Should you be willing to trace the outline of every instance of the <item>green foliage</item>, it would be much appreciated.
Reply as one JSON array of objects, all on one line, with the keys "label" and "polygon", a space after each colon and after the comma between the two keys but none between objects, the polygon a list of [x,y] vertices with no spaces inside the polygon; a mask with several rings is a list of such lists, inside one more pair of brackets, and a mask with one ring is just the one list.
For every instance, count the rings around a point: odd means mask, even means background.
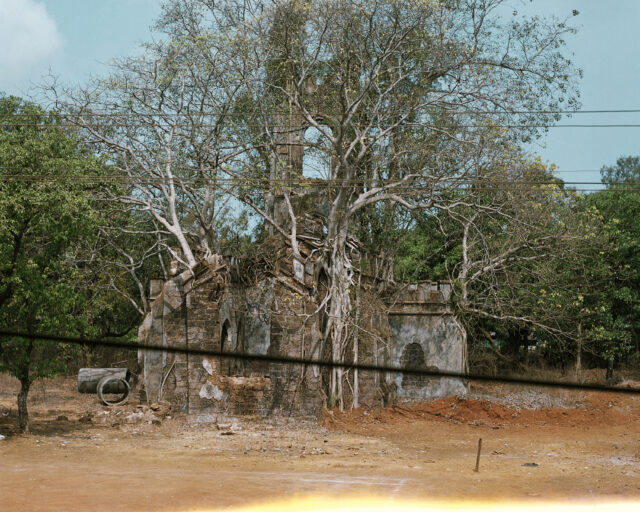
[{"label": "green foliage", "polygon": [[[600,290],[598,302],[592,306],[593,315],[598,319],[598,324],[593,327],[589,333],[597,347],[597,351],[606,359],[621,358],[633,351],[640,351],[640,195],[636,192],[625,190],[624,186],[613,185],[607,190],[590,195],[587,200],[602,216],[604,223],[603,235],[606,243],[606,249],[599,255],[596,263],[601,270],[607,272],[607,283]],[[630,182],[638,179],[639,158],[618,160],[618,170],[615,181],[622,182]],[[627,174],[620,171],[620,160],[632,160],[636,163],[627,169]]]},{"label": "green foliage", "polygon": [[[0,326],[17,331],[75,334],[86,331],[87,317],[81,313],[86,305],[85,297],[78,291],[77,270],[74,264],[78,252],[93,240],[98,220],[91,199],[90,188],[82,177],[101,172],[103,167],[99,159],[85,148],[76,137],[66,129],[57,115],[14,97],[1,97],[0,102]],[[48,343],[4,337],[0,339],[0,371],[8,371],[26,384],[40,377],[51,377],[63,370],[72,351]]]},{"label": "green foliage", "polygon": [[[423,213],[417,216],[415,226],[403,237],[399,245],[396,257],[395,274],[397,279],[401,281],[430,280],[449,280],[454,269],[461,260],[460,232],[459,227],[453,224],[446,216]],[[443,231],[441,227],[442,223],[448,224]]]},{"label": "green foliage", "polygon": [[636,184],[640,183],[640,157],[636,156],[628,156],[619,158],[614,166],[604,166],[601,170],[602,181],[610,186],[616,186],[616,184]]},{"label": "green foliage", "polygon": [[[425,212],[399,247],[395,276],[425,279],[453,279],[458,312],[468,329],[470,342],[484,347],[488,342],[515,361],[521,350],[534,339],[546,346],[546,357],[554,363],[575,355],[579,337],[583,349],[607,359],[627,352],[628,346],[612,313],[612,302],[606,296],[611,293],[616,271],[603,264],[603,255],[615,252],[617,244],[606,240],[610,222],[588,198],[564,188],[561,182],[548,184],[555,179],[539,161],[523,158],[505,162],[504,174],[493,173],[476,193],[475,204],[437,213]],[[504,205],[497,216],[491,206],[497,203]],[[627,298],[630,294],[621,287],[616,295]],[[463,252],[463,244],[467,246],[466,261]],[[465,200],[465,192],[460,192],[460,198]]]},{"label": "green foliage", "polygon": [[[509,191],[511,221],[499,222],[487,215],[478,217],[473,226],[482,242],[484,264],[490,264],[492,254],[498,254],[516,240],[527,240],[529,248],[514,255],[507,264],[493,272],[490,279],[480,279],[469,288],[469,305],[482,300],[485,310],[511,319],[493,319],[464,312],[464,303],[458,306],[469,330],[471,342],[486,345],[489,331],[496,333],[492,344],[503,353],[515,357],[531,335],[545,347],[542,353],[549,363],[565,365],[580,350],[592,354],[600,361],[623,360],[633,352],[640,350],[640,196],[626,185],[638,181],[640,157],[620,158],[615,166],[603,168],[603,180],[609,184],[607,190],[583,196],[557,186],[541,186],[537,190],[529,187],[520,194]],[[425,279],[454,278],[459,295],[462,259],[461,248],[462,232],[446,214],[423,214],[398,247],[395,276]],[[526,238],[513,219],[527,224]]]},{"label": "green foliage", "polygon": [[573,250],[559,258],[551,258],[547,263],[550,272],[545,284],[541,287],[538,301],[543,309],[555,309],[562,312],[563,317],[558,319],[580,344],[582,349],[605,361],[623,361],[631,352],[640,350],[638,336],[640,332],[640,195],[626,189],[624,184],[637,180],[640,159],[632,157],[618,159],[616,166],[603,169],[603,181],[608,184],[609,189],[581,197],[572,210],[573,217],[579,219],[585,236],[575,242]]}]

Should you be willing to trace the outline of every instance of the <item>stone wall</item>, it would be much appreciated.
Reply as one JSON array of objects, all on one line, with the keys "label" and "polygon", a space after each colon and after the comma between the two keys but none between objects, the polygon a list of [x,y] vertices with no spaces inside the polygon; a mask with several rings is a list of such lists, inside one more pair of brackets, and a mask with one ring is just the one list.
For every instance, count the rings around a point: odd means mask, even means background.
[{"label": "stone wall", "polygon": [[[149,344],[240,353],[318,359],[322,357],[322,338],[317,305],[308,286],[294,277],[283,275],[262,278],[250,286],[230,280],[228,274],[211,272],[211,265],[200,264],[191,272],[184,272],[160,286],[154,283],[156,295],[151,312],[140,330],[140,338]],[[327,372],[313,365],[295,365],[227,358],[218,358],[163,352],[140,351],[144,369],[144,390],[149,401],[170,400],[178,410],[191,414],[230,415],[246,414],[265,415],[276,414],[319,415],[324,407],[323,373],[326,381]],[[416,283],[387,291],[384,301],[378,290],[360,290],[358,321],[346,350],[346,360],[373,365],[393,365],[463,372],[466,364],[464,333],[450,310],[450,286],[446,283]],[[435,379],[371,371],[358,373],[352,370],[345,373],[345,407],[351,406],[357,373],[360,406],[375,407],[401,401],[411,401],[464,393],[466,388],[459,379]]]},{"label": "stone wall", "polygon": [[[302,357],[318,357],[321,338],[315,313],[316,305],[307,294],[296,292],[296,284],[272,278],[261,279],[254,287],[212,279],[204,267],[196,267],[193,274],[186,272],[166,282],[153,302],[152,310],[139,332],[141,340],[149,344],[262,355]],[[320,390],[320,373],[317,367],[269,363],[231,358],[216,358],[142,350],[144,392],[148,401],[170,400],[179,410],[187,413],[210,414],[289,414],[318,415],[322,409],[322,394]]]},{"label": "stone wall", "polygon": [[[412,283],[397,291],[389,315],[389,323],[393,336],[393,348],[390,359],[391,365],[408,368],[437,370],[464,373],[466,365],[466,334],[452,313],[450,300],[451,288],[450,283]],[[462,394],[466,394],[466,387],[461,379],[453,378],[434,378],[424,376],[398,373],[393,376],[399,401],[408,402]]]}]

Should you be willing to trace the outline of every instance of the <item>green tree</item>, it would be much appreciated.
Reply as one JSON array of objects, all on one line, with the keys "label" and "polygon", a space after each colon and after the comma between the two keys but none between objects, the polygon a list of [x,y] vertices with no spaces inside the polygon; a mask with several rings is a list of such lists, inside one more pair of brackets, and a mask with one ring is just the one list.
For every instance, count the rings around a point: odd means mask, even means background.
[{"label": "green tree", "polygon": [[[84,180],[85,176],[101,172],[101,162],[70,133],[57,115],[15,97],[1,97],[0,105],[0,324],[3,328],[17,331],[73,334],[86,330],[87,318],[83,313],[85,298],[78,290],[78,269],[75,263],[78,252],[93,239],[98,218],[92,205],[90,185]],[[64,370],[69,351],[47,342],[4,336],[0,338],[0,370],[8,372],[19,379],[21,386],[18,396],[19,426],[22,433],[29,430],[27,398],[31,384],[36,378],[53,376]]]},{"label": "green tree", "polygon": [[604,166],[601,170],[602,181],[610,188],[620,187],[618,185],[632,184],[636,184],[640,183],[640,157],[636,156],[627,156],[619,158],[614,166]]},{"label": "green tree", "polygon": [[608,271],[608,281],[600,296],[601,300],[594,312],[599,318],[598,324],[587,334],[592,341],[596,354],[609,361],[620,360],[633,351],[640,352],[640,196],[637,191],[629,186],[637,186],[640,182],[640,157],[625,157],[617,160],[616,165],[612,167],[604,167],[601,172],[603,182],[607,185],[607,189],[590,195],[587,200],[602,216],[604,225],[603,232],[607,248],[601,252],[597,264]]},{"label": "green tree", "polygon": [[[614,361],[622,361],[633,351],[639,349],[638,338],[640,329],[640,196],[626,185],[636,181],[638,158],[624,158],[618,160],[616,167],[602,169],[603,180],[609,187],[605,190],[583,196],[573,207],[573,214],[584,226],[583,236],[574,245],[574,249],[560,257],[554,255],[545,263],[546,276],[540,283],[538,301],[543,311],[561,311],[563,316],[559,320],[575,343],[569,352],[575,355],[575,376],[580,377],[583,352],[592,354],[596,359],[607,363],[607,376],[611,378]],[[550,355],[560,356],[567,349],[553,342],[550,346]]]},{"label": "green tree", "polygon": [[565,188],[542,163],[515,155],[502,163],[502,177],[495,172],[485,180],[478,180],[471,188],[478,201],[471,205],[464,204],[468,191],[457,191],[462,205],[438,216],[422,214],[412,231],[399,248],[396,269],[396,276],[424,279],[451,279],[454,283],[457,310],[469,333],[470,349],[486,347],[488,341],[497,349],[507,365],[514,369],[521,360],[521,349],[529,344],[531,333],[546,341],[554,358],[576,353],[588,326],[595,322],[594,315],[602,288],[608,284],[607,271],[597,265],[604,246],[602,216],[576,192]]}]

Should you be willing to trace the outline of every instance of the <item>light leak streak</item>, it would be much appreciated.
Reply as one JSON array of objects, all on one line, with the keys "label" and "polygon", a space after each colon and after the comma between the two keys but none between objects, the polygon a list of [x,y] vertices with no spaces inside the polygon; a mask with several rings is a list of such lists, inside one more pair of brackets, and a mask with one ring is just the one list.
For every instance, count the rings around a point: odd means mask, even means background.
[{"label": "light leak streak", "polygon": [[[434,501],[389,499],[377,497],[347,497],[349,498],[314,496],[316,497],[302,497],[235,508],[224,508],[228,512],[373,512],[448,512],[453,511],[496,512],[633,512],[640,510],[640,500],[632,502],[598,501],[575,503],[548,502],[538,501],[532,502],[502,501],[498,502],[482,501]],[[183,512],[213,512],[220,509],[212,509],[197,508]]]}]

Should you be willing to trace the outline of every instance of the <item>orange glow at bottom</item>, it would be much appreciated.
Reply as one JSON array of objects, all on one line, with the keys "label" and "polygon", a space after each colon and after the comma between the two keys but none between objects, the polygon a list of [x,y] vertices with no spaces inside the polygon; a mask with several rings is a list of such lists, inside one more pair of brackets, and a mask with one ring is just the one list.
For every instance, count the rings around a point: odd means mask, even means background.
[{"label": "orange glow at bottom", "polygon": [[[437,501],[389,499],[370,497],[354,498],[323,497],[317,496],[290,499],[234,508],[223,509],[232,512],[318,512],[322,511],[339,512],[425,512],[473,511],[478,512],[593,512],[599,511],[614,512],[640,512],[640,501],[628,502],[614,502],[598,501],[568,504],[555,502],[505,502]],[[212,512],[217,509],[201,509],[194,509],[188,512]]]}]

